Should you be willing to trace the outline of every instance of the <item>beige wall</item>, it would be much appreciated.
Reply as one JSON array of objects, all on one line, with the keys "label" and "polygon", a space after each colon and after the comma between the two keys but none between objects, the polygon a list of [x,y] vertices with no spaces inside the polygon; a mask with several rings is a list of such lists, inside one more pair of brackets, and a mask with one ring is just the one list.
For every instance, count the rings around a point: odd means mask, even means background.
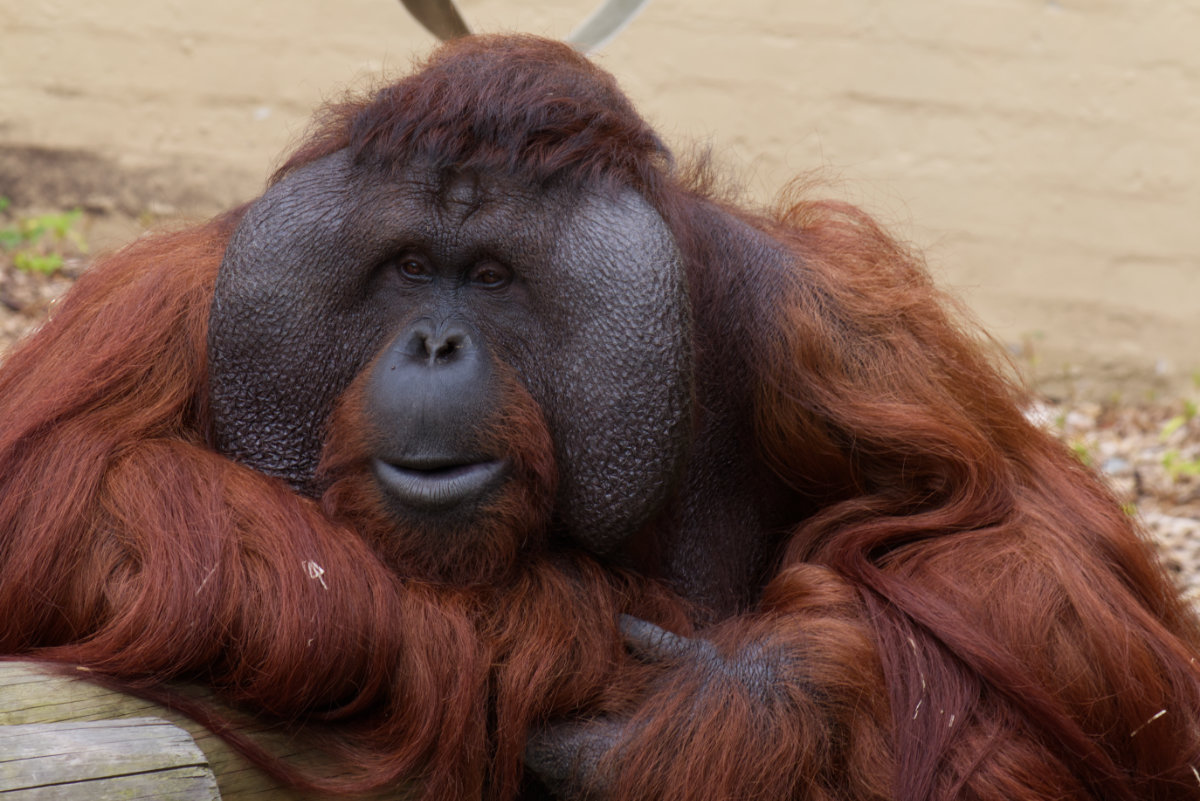
[{"label": "beige wall", "polygon": [[[926,250],[935,273],[956,288],[1003,341],[1032,343],[1043,374],[1074,365],[1083,375],[1070,385],[1085,393],[1108,392],[1121,377],[1126,394],[1142,393],[1156,372],[1174,380],[1177,393],[1200,366],[1200,0],[892,0],[652,0],[640,17],[598,56],[670,141],[710,143],[764,200],[795,173],[823,167],[832,193],[862,203]],[[113,160],[114,173],[167,175],[216,203],[254,195],[281,151],[300,133],[314,104],[383,71],[400,72],[432,42],[394,0],[110,0],[106,3],[0,0],[0,147],[32,144],[94,151]],[[592,8],[585,0],[459,0],[478,30],[516,29],[562,36]]]}]

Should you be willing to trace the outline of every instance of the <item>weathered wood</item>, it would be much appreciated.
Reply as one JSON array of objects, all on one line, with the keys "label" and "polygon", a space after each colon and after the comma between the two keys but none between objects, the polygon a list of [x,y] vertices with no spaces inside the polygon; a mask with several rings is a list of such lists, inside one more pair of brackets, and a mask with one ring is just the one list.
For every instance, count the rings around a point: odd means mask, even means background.
[{"label": "weathered wood", "polygon": [[[76,676],[67,676],[31,662],[0,662],[0,733],[9,727],[88,721],[103,721],[109,724],[130,719],[153,717],[177,726],[189,733],[207,761],[224,801],[303,801],[312,797],[281,786],[215,735],[191,719],[143,699],[113,691],[87,681],[87,672],[82,670]],[[318,760],[311,750],[280,735],[264,734],[259,738],[269,744],[272,752],[305,765]],[[6,757],[5,739],[0,739],[0,765]],[[0,773],[0,793],[9,788],[4,785],[4,774]],[[404,799],[404,794],[398,791],[387,798]],[[37,796],[19,796],[23,801]]]},{"label": "weathered wood", "polygon": [[0,793],[13,801],[98,801],[132,799],[166,799],[170,801],[212,801],[221,797],[206,758],[188,732],[159,718],[130,718],[117,720],[25,724],[0,726]]}]

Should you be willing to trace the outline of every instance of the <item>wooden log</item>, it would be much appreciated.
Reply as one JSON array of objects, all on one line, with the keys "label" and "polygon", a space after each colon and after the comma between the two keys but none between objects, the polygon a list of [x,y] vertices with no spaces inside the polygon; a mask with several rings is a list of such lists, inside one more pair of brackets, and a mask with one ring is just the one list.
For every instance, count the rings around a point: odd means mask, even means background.
[{"label": "wooden log", "polygon": [[[52,736],[49,729],[31,729],[22,727],[92,721],[102,722],[100,732],[131,719],[156,718],[159,722],[184,730],[198,748],[212,773],[223,801],[308,801],[313,797],[281,786],[221,739],[191,719],[143,699],[117,692],[87,681],[87,671],[81,670],[74,675],[66,675],[33,662],[0,662],[0,767],[9,756],[6,743],[19,742],[8,733],[21,737],[37,734]],[[265,733],[259,738],[269,745],[271,752],[305,766],[320,763],[320,758],[310,749],[284,736]],[[0,771],[0,793],[16,788],[7,784],[6,774]],[[379,797],[401,801],[406,795],[398,789],[396,793]],[[134,793],[121,798],[159,798],[158,792],[144,796]],[[148,723],[125,727],[126,734]],[[13,795],[23,801],[38,796]],[[166,731],[160,724],[156,731],[161,735]],[[184,795],[177,798],[204,798]],[[49,795],[54,798],[72,796]],[[102,797],[90,794],[89,799]]]},{"label": "wooden log", "polygon": [[206,758],[188,732],[161,719],[144,717],[118,720],[25,724],[0,726],[0,791],[8,801],[100,801],[141,798],[171,801],[213,801],[220,798],[217,783]]}]

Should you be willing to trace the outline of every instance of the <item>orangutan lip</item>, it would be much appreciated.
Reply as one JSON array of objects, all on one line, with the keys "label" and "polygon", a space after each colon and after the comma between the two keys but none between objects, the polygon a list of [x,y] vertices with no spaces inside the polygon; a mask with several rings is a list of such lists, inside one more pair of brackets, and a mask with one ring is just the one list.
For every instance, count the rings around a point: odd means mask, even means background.
[{"label": "orangutan lip", "polygon": [[502,478],[506,465],[504,460],[490,460],[475,462],[458,462],[434,459],[418,459],[398,461],[375,459],[373,467],[376,477],[384,487],[403,503],[418,507],[433,508],[453,506],[483,494]]}]

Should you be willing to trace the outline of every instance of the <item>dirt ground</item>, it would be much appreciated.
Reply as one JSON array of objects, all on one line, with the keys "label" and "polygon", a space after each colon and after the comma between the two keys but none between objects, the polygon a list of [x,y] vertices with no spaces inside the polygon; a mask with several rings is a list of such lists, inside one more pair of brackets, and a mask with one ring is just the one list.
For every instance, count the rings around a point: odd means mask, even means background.
[{"label": "dirt ground", "polygon": [[[1177,398],[1192,390],[1192,373],[1200,370],[1200,162],[1200,48],[1200,0],[1145,5],[1061,0],[1039,3],[848,0],[838,3],[782,3],[777,0],[655,0],[597,56],[676,151],[707,145],[764,202],[795,175],[818,169],[832,184],[830,193],[864,206],[928,253],[934,275],[957,292],[1055,399],[1067,400]],[[0,1],[0,189],[18,207],[59,211],[79,205],[90,211],[88,239],[93,251],[108,249],[137,232],[139,223],[205,215],[257,195],[275,160],[302,131],[318,103],[408,69],[434,42],[395,0],[335,0],[189,3],[119,0],[102,5]],[[459,0],[476,31],[514,30],[563,37],[596,6],[596,0]]]}]

